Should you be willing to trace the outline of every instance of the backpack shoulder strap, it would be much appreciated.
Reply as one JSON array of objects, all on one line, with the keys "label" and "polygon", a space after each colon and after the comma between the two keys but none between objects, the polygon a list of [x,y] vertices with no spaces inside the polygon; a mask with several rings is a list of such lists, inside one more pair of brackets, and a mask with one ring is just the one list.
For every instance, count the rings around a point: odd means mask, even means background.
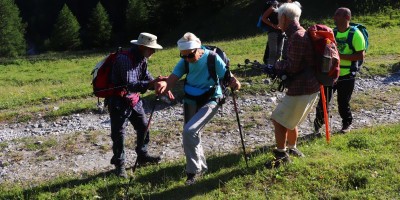
[{"label": "backpack shoulder strap", "polygon": [[[217,53],[213,51],[211,49],[207,58],[207,65],[210,76],[209,78],[212,78],[218,85],[218,78],[217,80],[215,61]],[[187,75],[189,72],[189,63],[185,60],[184,59],[184,64],[185,74]],[[186,78],[185,81],[186,83]]]},{"label": "backpack shoulder strap", "polygon": [[185,74],[188,74],[189,72],[189,64],[185,59],[184,62],[184,66]]},{"label": "backpack shoulder strap", "polygon": [[186,76],[184,80],[184,84],[186,85],[187,80],[187,76],[189,72],[189,62],[184,59],[184,68]]},{"label": "backpack shoulder strap", "polygon": [[125,55],[131,60],[132,64],[133,64],[135,60],[134,57],[133,53],[128,50],[121,50],[117,52],[117,54],[121,54]]},{"label": "backpack shoulder strap", "polygon": [[333,32],[336,40],[337,31],[338,32],[337,28],[335,28],[337,27],[333,28]]},{"label": "backpack shoulder strap", "polygon": [[354,37],[355,31],[356,33],[357,27],[355,26],[350,26],[350,29],[348,34],[347,39],[346,41],[349,46],[350,49],[354,52],[355,52],[355,49],[352,43]]},{"label": "backpack shoulder strap", "polygon": [[207,58],[207,62],[208,70],[210,74],[210,76],[215,82],[217,86],[218,82],[216,72],[216,68],[215,61],[217,53],[211,50],[210,50],[209,54]]}]

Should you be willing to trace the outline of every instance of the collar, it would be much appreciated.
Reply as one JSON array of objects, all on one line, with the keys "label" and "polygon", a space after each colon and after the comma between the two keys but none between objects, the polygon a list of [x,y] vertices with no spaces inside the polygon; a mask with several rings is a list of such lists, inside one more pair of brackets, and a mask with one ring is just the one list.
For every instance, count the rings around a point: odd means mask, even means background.
[{"label": "collar", "polygon": [[297,21],[292,21],[288,26],[287,30],[285,31],[289,37],[296,32],[301,29],[304,29],[299,25],[301,24]]},{"label": "collar", "polygon": [[138,45],[133,45],[131,49],[129,51],[133,56],[135,59],[135,60],[139,61],[145,59],[141,52],[139,50]]}]

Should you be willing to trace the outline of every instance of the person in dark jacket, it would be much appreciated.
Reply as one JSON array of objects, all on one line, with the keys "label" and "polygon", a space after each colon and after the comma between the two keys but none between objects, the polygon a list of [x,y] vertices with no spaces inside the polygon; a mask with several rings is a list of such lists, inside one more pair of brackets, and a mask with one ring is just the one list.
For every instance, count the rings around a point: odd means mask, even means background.
[{"label": "person in dark jacket", "polygon": [[146,115],[143,108],[143,104],[139,94],[144,93],[149,89],[154,89],[154,84],[162,78],[154,79],[148,70],[148,59],[154,54],[156,49],[162,49],[161,45],[157,44],[157,37],[149,33],[140,33],[138,40],[132,40],[133,47],[130,49],[128,54],[119,54],[113,67],[111,79],[116,87],[124,88],[119,94],[110,97],[106,99],[111,121],[111,138],[113,142],[112,151],[113,149],[113,156],[111,160],[111,164],[115,165],[115,172],[117,176],[126,178],[127,174],[125,169],[126,157],[124,147],[124,140],[126,132],[127,120],[133,125],[137,135],[136,147],[137,159],[139,165],[159,163],[161,159],[160,156],[153,156],[148,153],[149,133],[147,129],[147,122]]}]

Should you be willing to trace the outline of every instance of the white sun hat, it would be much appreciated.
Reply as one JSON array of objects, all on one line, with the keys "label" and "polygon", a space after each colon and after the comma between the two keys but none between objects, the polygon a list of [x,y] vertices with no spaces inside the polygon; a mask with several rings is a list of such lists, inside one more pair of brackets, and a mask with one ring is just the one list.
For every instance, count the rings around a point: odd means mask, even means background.
[{"label": "white sun hat", "polygon": [[140,33],[140,34],[137,40],[132,40],[130,41],[132,44],[141,45],[151,48],[156,49],[162,49],[163,47],[161,45],[157,44],[157,36],[154,35],[149,33]]}]

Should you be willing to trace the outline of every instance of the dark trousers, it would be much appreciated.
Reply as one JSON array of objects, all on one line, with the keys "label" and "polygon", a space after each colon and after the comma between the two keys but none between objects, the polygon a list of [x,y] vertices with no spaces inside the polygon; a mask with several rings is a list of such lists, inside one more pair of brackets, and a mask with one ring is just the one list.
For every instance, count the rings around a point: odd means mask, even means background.
[{"label": "dark trousers", "polygon": [[[279,34],[277,39],[277,43],[274,45],[278,46],[274,48],[276,48],[279,49],[280,45],[281,47],[283,42],[283,48],[284,49],[278,50],[277,50],[276,54],[278,55],[278,60],[282,55],[282,59],[285,60],[286,60],[286,54],[285,54],[287,47],[287,42],[284,34]],[[270,43],[270,39],[267,40],[266,45],[264,53],[263,60],[264,64],[268,64],[269,57],[270,53],[270,46],[269,48]]]},{"label": "dark trousers", "polygon": [[[337,90],[337,96],[338,110],[340,115],[342,119],[342,125],[347,126],[351,124],[353,119],[350,106],[350,102],[352,94],[354,89],[355,83],[355,76],[351,75],[340,76],[336,84],[332,87],[324,87],[327,104],[331,101],[333,95]],[[318,105],[316,109],[316,118],[314,124],[317,128],[321,128],[324,123],[323,113],[322,100],[320,95],[320,99]]]},{"label": "dark trousers", "polygon": [[[108,101],[108,107],[110,115],[111,125],[111,138],[113,142],[112,151],[113,149],[113,156],[110,163],[119,166],[124,165],[126,157],[124,149],[124,141],[126,130],[127,125],[128,125],[127,121],[129,121],[133,126],[137,134],[136,149],[135,149],[138,157],[145,156],[147,153],[147,146],[149,142],[149,131],[145,132],[147,125],[147,120],[146,116],[144,112],[141,99],[133,109],[122,97],[111,97]],[[144,139],[145,135],[147,137]]]}]

